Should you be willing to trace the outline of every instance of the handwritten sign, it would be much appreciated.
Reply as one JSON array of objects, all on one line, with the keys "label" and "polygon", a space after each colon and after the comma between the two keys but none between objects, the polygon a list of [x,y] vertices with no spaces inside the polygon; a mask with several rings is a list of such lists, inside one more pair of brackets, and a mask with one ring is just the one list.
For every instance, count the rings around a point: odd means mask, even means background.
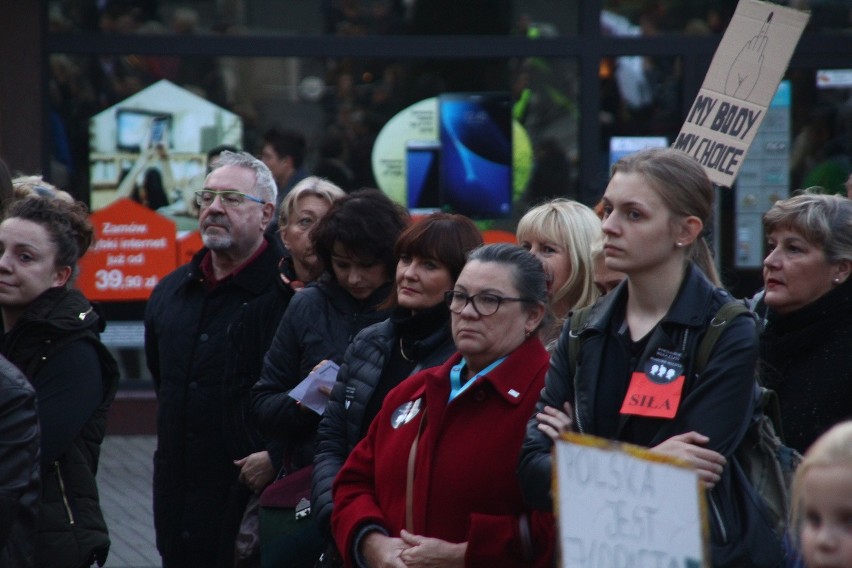
[{"label": "handwritten sign", "polygon": [[92,214],[90,219],[95,229],[95,244],[80,261],[80,275],[77,282],[78,287],[90,300],[105,301],[123,301],[146,300],[157,283],[176,267],[175,238],[176,232],[174,222],[127,198],[116,201]]},{"label": "handwritten sign", "polygon": [[710,567],[706,552],[708,529],[706,524],[704,497],[697,475],[692,469],[675,463],[646,449],[579,434],[565,434],[555,447],[554,471],[556,504],[563,567],[636,566],[657,566],[669,568],[693,568]]},{"label": "handwritten sign", "polygon": [[809,17],[808,13],[757,0],[741,0],[716,52],[703,84],[672,147],[694,156],[701,164],[712,181],[720,186],[731,187],[774,95]]}]

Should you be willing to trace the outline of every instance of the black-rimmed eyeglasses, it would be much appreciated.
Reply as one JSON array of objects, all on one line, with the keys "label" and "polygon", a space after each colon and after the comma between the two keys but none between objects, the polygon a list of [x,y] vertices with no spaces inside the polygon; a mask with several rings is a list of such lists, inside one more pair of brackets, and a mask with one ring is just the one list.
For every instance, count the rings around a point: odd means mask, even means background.
[{"label": "black-rimmed eyeglasses", "polygon": [[222,191],[208,190],[195,191],[195,200],[197,205],[202,208],[210,207],[218,195],[223,206],[227,208],[236,208],[240,206],[247,200],[264,205],[267,202],[253,196],[234,190],[224,190]]},{"label": "black-rimmed eyeglasses", "polygon": [[497,312],[503,302],[513,301],[524,302],[532,302],[532,300],[525,298],[504,297],[488,293],[482,293],[471,295],[461,291],[452,290],[444,292],[444,298],[445,302],[451,311],[459,315],[470,302],[475,310],[480,316],[490,316]]}]

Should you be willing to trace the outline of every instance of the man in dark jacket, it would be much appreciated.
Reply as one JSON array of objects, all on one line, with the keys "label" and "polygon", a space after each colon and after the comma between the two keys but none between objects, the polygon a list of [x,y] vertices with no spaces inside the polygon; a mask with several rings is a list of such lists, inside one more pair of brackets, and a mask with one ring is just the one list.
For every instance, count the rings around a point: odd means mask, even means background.
[{"label": "man in dark jacket", "polygon": [[34,547],[36,539],[39,496],[40,492],[39,473],[39,433],[33,388],[23,374],[5,358],[0,356],[0,428],[0,566],[28,567],[34,565]]},{"label": "man in dark jacket", "polygon": [[188,263],[164,278],[153,292],[146,309],[146,356],[158,393],[158,445],[154,460],[154,517],[158,548],[165,567],[232,566],[235,535],[242,511],[231,506],[231,493],[239,477],[266,472],[270,478],[275,474],[265,452],[253,454],[237,468],[225,448],[223,387],[229,360],[229,326],[244,305],[252,302],[275,286],[281,254],[277,242],[265,239],[264,232],[275,211],[276,186],[268,167],[247,153],[223,152],[195,198],[200,210],[199,225],[205,247]]}]

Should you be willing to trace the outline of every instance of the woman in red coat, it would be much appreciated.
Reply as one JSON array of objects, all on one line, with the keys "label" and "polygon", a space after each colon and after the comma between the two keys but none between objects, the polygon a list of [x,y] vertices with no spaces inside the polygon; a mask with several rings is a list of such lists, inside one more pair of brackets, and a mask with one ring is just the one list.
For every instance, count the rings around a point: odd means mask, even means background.
[{"label": "woman in red coat", "polygon": [[475,248],[447,299],[452,315],[452,333],[458,352],[442,366],[418,372],[390,392],[366,437],[358,444],[334,481],[333,534],[348,566],[440,566],[543,567],[551,565],[554,534],[553,519],[549,514],[530,510],[524,503],[515,470],[527,420],[542,388],[549,359],[536,333],[545,315],[547,298],[545,276],[539,260],[520,247],[504,243]]}]

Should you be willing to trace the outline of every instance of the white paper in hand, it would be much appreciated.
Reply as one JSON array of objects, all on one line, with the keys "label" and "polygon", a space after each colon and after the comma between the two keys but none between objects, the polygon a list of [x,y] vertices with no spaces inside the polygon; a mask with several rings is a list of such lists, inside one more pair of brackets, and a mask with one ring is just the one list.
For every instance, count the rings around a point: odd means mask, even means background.
[{"label": "white paper in hand", "polygon": [[290,391],[289,396],[300,402],[303,406],[308,408],[321,415],[323,414],[328,400],[328,397],[319,390],[320,386],[325,386],[330,390],[335,383],[339,367],[334,361],[327,360],[320,367],[313,371],[302,381]]}]

